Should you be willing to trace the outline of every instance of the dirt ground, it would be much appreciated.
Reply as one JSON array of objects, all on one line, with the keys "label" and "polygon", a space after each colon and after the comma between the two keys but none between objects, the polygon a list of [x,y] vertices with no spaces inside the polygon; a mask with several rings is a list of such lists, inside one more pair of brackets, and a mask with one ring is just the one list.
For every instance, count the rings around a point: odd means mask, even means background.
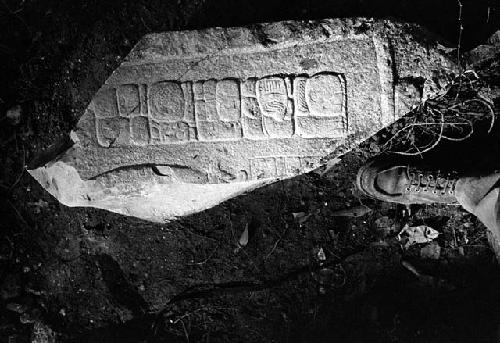
[{"label": "dirt ground", "polygon": [[[457,206],[402,206],[380,202],[361,196],[353,181],[358,168],[370,157],[382,152],[399,122],[343,156],[337,164],[286,181],[282,181],[231,200],[209,210],[163,226],[94,209],[70,208],[61,205],[25,172],[25,168],[42,152],[57,144],[75,124],[95,92],[144,33],[218,26],[238,26],[267,21],[354,16],[388,17],[420,23],[456,45],[462,23],[461,52],[482,44],[500,25],[500,8],[496,0],[464,1],[460,17],[460,1],[292,0],[96,1],[0,0],[0,73],[3,85],[0,89],[0,329],[0,342],[440,342],[500,342],[500,275],[497,261],[487,242],[485,229],[477,219]],[[444,142],[425,156],[428,161],[457,169],[484,170],[500,166],[500,131],[497,124],[490,133],[480,122],[471,138],[459,143]],[[405,224],[430,226],[440,233],[434,242],[408,245],[396,237]],[[500,86],[500,65],[490,61],[478,75],[486,87]],[[335,211],[354,207],[367,212],[360,216],[338,217]],[[7,109],[21,105],[20,121],[6,117]],[[248,244],[241,248],[237,244],[246,228],[249,234]]]}]

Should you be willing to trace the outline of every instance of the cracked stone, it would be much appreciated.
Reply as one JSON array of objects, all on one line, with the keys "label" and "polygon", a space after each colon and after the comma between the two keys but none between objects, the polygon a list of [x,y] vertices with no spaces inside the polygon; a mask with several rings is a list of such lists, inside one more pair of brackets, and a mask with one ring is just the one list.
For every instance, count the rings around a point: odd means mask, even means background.
[{"label": "cracked stone", "polygon": [[51,162],[29,172],[50,193],[66,206],[91,206],[156,222],[163,222],[209,208],[232,197],[276,181],[310,171],[328,162],[325,157],[336,158],[332,152],[348,149],[404,115],[415,105],[436,94],[457,69],[454,63],[442,52],[435,37],[417,25],[358,18],[300,22],[291,21],[241,27],[159,33],[143,37],[94,97],[70,137],[74,145]]}]

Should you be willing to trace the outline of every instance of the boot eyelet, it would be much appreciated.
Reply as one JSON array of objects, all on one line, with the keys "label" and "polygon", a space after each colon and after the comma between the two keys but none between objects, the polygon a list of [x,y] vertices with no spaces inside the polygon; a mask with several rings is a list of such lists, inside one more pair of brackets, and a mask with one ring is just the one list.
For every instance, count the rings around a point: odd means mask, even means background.
[{"label": "boot eyelet", "polygon": [[410,192],[411,190],[410,186],[409,188],[408,186],[406,189],[407,192]]},{"label": "boot eyelet", "polygon": [[433,194],[437,194],[437,191],[435,190],[432,191]]}]

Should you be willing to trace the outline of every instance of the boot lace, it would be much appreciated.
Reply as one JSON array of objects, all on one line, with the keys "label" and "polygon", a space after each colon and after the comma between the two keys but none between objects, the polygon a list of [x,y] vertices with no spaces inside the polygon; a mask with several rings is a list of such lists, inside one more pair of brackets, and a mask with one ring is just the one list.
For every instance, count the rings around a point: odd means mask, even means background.
[{"label": "boot lace", "polygon": [[455,186],[457,181],[457,177],[450,173],[443,174],[439,171],[435,172],[427,172],[415,170],[408,170],[409,182],[405,190],[407,193],[414,192],[431,192],[439,196],[443,196],[447,194],[453,195],[455,191]]}]

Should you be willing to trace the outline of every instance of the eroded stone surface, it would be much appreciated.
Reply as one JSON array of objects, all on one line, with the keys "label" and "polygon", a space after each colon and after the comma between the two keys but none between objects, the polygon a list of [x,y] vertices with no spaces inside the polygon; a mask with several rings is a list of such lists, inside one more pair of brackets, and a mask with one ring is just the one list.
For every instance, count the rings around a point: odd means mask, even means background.
[{"label": "eroded stone surface", "polygon": [[341,144],[361,141],[406,113],[412,106],[439,91],[455,68],[452,62],[435,48],[436,43],[430,35],[413,25],[363,19],[286,22],[257,25],[247,28],[224,28],[151,34],[142,39],[94,97],[71,136],[75,145],[56,161],[30,172],[50,192],[67,206],[92,206],[159,222],[207,208],[238,194],[279,179],[294,176],[314,169]]}]

